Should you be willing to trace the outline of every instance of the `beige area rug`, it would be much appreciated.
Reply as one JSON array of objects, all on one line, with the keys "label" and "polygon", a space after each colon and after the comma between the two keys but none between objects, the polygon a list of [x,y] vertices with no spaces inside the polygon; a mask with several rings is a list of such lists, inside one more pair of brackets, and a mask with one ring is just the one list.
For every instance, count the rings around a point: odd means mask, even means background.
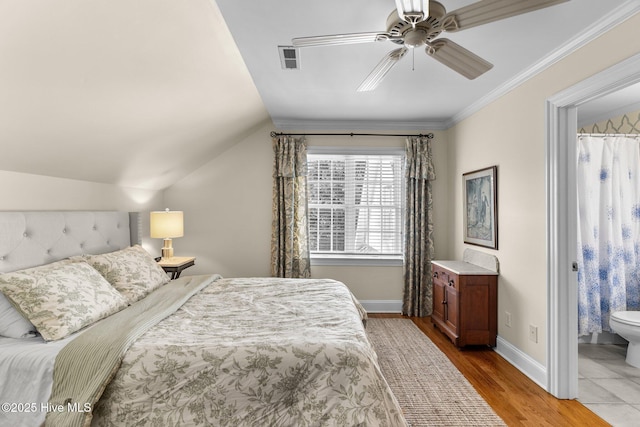
[{"label": "beige area rug", "polygon": [[502,426],[506,425],[451,362],[410,319],[402,319],[369,318],[366,327],[369,338],[377,352],[381,370],[404,412],[407,421],[412,427],[423,426]]}]

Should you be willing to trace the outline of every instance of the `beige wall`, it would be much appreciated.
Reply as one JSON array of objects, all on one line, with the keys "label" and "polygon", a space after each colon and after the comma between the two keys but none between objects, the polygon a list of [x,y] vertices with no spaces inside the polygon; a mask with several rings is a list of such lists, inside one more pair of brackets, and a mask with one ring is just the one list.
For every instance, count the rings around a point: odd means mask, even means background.
[{"label": "beige wall", "polygon": [[[173,209],[182,209],[185,213],[185,237],[173,241],[177,253],[197,256],[196,266],[190,273],[217,272],[225,276],[268,276],[270,272],[270,246],[272,171],[273,154],[270,133],[275,127],[268,121],[263,127],[170,188],[165,193],[165,202]],[[312,266],[312,276],[331,278],[345,282],[360,300],[402,300],[402,267],[374,267]],[[307,137],[308,145],[363,146],[379,146],[404,147],[404,137],[314,137]],[[448,250],[446,234],[448,218],[447,206],[442,203],[436,203],[435,223],[439,225],[435,229],[436,250],[438,256],[445,256]],[[436,131],[433,146],[437,174],[438,166],[442,167],[442,176],[446,178],[447,148],[445,134]],[[447,180],[443,178],[434,182],[434,192],[438,200],[447,200]]]},{"label": "beige wall", "polygon": [[197,256],[196,264],[188,273],[195,274],[219,273],[226,277],[269,276],[272,175],[272,151],[269,133],[273,128],[269,121],[251,135],[238,142],[209,162],[165,191],[165,202],[170,209],[184,210],[185,226],[185,237],[173,241],[176,255]]},{"label": "beige wall", "polygon": [[[545,101],[551,96],[640,51],[640,45],[637,41],[637,29],[640,25],[640,16],[636,15],[622,24],[525,83],[451,129],[448,136],[450,147],[449,176],[453,193],[451,205],[452,221],[450,233],[453,242],[451,255],[460,258],[465,247],[462,236],[462,196],[461,175],[465,172],[493,165],[498,165],[498,206],[499,250],[487,252],[497,255],[500,261],[501,275],[499,281],[499,335],[545,366],[547,301],[546,262],[545,129]],[[538,344],[528,340],[528,324],[539,327]],[[506,310],[512,314],[512,324],[510,328],[504,325]]]},{"label": "beige wall", "polygon": [[162,206],[162,195],[161,191],[144,190],[120,187],[115,185],[29,174],[6,171],[0,171],[0,210],[128,210],[133,211],[154,208]]},{"label": "beige wall", "polygon": [[[163,208],[162,192],[158,191],[125,188],[114,185],[29,174],[6,171],[0,171],[0,210],[114,210],[146,212]],[[160,243],[149,240],[148,215],[143,215],[143,237],[143,245],[154,255],[159,254]]]},{"label": "beige wall", "polygon": [[578,131],[580,133],[614,133],[637,134],[640,127],[640,110],[636,110],[614,117],[610,117],[601,121],[580,127]]}]

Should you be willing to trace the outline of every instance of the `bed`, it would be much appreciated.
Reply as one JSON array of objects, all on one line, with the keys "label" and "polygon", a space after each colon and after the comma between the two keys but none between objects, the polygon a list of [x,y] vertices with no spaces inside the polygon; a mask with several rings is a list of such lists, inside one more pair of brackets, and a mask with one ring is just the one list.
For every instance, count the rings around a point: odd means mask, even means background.
[{"label": "bed", "polygon": [[123,212],[0,212],[0,336],[0,425],[38,426],[45,422],[53,426],[188,425],[248,426],[265,425],[290,426],[406,426],[399,406],[380,371],[376,355],[367,338],[363,323],[367,314],[343,283],[328,279],[224,278],[216,274],[187,276],[171,281],[139,244],[141,233],[139,214]]}]

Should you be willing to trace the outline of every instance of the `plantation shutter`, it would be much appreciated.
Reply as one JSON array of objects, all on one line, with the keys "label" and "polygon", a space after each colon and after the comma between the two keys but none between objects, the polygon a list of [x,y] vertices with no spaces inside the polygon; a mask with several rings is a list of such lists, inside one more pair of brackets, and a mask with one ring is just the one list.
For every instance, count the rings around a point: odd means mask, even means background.
[{"label": "plantation shutter", "polygon": [[310,248],[312,254],[372,255],[388,255],[401,256],[403,249],[403,156],[399,154],[308,154],[309,214],[309,226]]}]

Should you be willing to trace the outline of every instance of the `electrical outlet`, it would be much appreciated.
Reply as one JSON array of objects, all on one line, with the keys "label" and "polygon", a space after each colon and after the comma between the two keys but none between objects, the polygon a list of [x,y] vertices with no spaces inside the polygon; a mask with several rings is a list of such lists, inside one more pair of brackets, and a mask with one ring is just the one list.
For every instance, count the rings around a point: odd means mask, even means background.
[{"label": "electrical outlet", "polygon": [[530,324],[529,327],[529,339],[535,343],[539,342],[538,341],[538,327]]},{"label": "electrical outlet", "polygon": [[511,327],[512,325],[512,317],[510,312],[505,312],[505,324],[507,327]]}]

